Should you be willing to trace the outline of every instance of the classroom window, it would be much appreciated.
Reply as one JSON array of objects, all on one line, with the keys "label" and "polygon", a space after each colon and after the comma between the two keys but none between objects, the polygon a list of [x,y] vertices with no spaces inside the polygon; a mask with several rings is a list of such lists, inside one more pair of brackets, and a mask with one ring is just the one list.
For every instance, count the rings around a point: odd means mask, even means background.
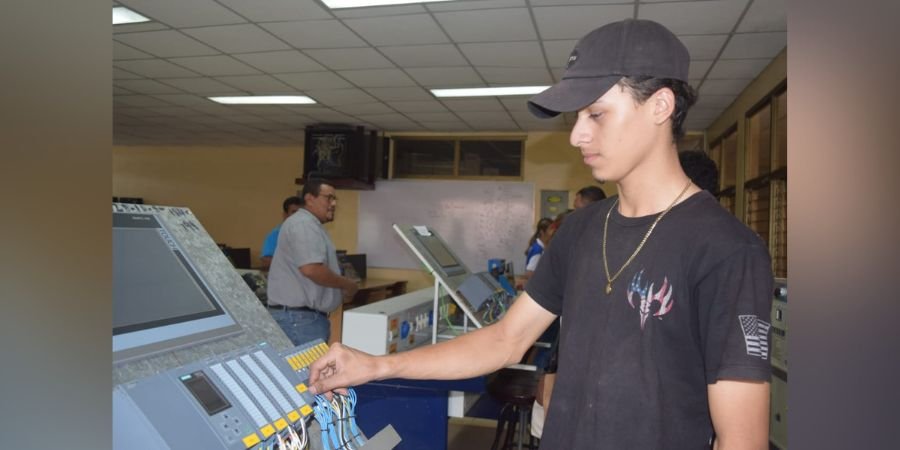
[{"label": "classroom window", "polygon": [[744,184],[745,200],[744,217],[745,223],[765,241],[772,257],[773,271],[776,277],[787,277],[786,255],[787,201],[786,158],[787,149],[786,126],[787,119],[786,102],[786,87],[782,86],[771,93],[754,109],[747,114],[747,142],[745,180]]},{"label": "classroom window", "polygon": [[434,138],[394,137],[394,178],[452,178],[459,177],[470,178],[521,179],[524,153],[524,139],[518,138]]}]

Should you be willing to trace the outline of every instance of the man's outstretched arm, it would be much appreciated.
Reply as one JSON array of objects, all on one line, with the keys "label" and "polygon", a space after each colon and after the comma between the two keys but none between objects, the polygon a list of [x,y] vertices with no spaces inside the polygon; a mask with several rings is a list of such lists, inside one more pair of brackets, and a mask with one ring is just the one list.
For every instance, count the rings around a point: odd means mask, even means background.
[{"label": "man's outstretched arm", "polygon": [[311,365],[310,384],[315,393],[324,393],[336,389],[363,384],[369,381],[390,378],[423,379],[463,379],[488,373],[518,362],[526,351],[552,322],[556,316],[538,305],[527,293],[523,293],[515,301],[504,317],[496,323],[444,342],[390,355],[376,357],[339,344],[334,344],[326,354]]},{"label": "man's outstretched arm", "polygon": [[712,422],[716,435],[713,450],[768,450],[769,404],[770,386],[767,381],[719,380],[714,384],[708,385],[708,398]]}]

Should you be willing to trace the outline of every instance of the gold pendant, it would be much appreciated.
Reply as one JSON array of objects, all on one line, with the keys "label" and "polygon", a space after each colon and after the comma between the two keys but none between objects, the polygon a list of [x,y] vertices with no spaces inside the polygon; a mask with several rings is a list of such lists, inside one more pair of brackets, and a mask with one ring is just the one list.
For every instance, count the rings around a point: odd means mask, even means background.
[{"label": "gold pendant", "polygon": [[612,290],[611,283],[608,283],[606,286],[605,291],[608,296],[610,294]]}]

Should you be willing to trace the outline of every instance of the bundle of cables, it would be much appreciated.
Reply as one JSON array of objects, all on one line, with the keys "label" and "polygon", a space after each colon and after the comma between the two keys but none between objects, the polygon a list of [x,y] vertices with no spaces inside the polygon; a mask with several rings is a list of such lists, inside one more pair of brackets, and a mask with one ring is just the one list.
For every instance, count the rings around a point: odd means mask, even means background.
[{"label": "bundle of cables", "polygon": [[289,426],[274,435],[269,440],[264,448],[267,450],[306,450],[309,446],[309,439],[307,427],[305,423],[306,419],[302,418],[293,426]]},{"label": "bundle of cables", "polygon": [[355,420],[355,410],[357,399],[355,391],[350,387],[346,396],[334,394],[331,400],[322,395],[317,395],[314,410],[315,416],[320,425],[323,450],[351,450],[360,448],[365,444],[365,440],[359,430]]}]

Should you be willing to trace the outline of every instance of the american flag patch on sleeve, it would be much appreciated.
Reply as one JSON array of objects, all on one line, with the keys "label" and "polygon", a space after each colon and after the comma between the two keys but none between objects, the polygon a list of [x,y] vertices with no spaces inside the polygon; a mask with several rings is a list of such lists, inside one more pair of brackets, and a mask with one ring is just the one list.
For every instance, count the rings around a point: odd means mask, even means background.
[{"label": "american flag patch on sleeve", "polygon": [[768,332],[770,327],[769,323],[758,319],[756,315],[740,315],[739,318],[745,341],[746,349],[748,355],[758,357],[764,360],[768,358]]}]

